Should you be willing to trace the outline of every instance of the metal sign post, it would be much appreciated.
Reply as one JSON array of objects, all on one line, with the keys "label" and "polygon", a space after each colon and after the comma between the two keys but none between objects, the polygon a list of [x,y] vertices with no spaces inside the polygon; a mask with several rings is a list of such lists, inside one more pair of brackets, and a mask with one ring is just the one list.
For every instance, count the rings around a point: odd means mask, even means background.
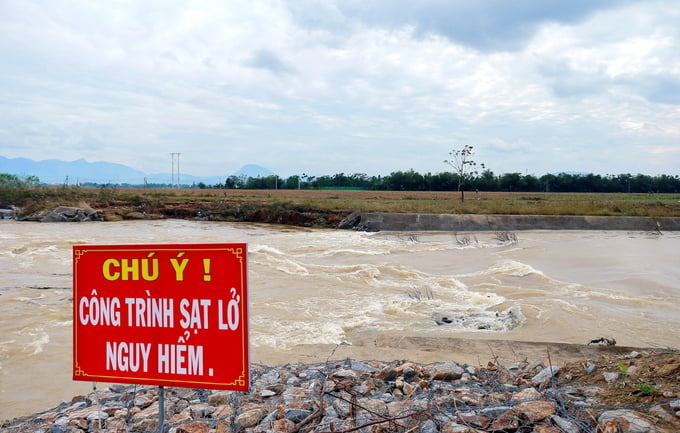
[{"label": "metal sign post", "polygon": [[164,406],[164,389],[163,385],[158,387],[159,397],[159,430],[158,428],[159,433],[164,433],[164,415],[165,411]]}]

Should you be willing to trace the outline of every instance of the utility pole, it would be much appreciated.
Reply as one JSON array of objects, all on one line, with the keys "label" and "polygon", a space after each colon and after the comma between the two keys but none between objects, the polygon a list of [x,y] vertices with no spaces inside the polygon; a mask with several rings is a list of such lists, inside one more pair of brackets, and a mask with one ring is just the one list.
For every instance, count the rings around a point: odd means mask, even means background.
[{"label": "utility pole", "polygon": [[[175,185],[179,188],[180,182],[179,177],[180,179],[180,171],[179,160],[181,153],[177,152],[172,152],[170,153],[171,157],[171,169],[172,173],[171,188],[175,188]],[[175,156],[177,156],[177,182],[175,183],[175,174],[174,176],[175,170]]]},{"label": "utility pole", "polygon": [[177,155],[177,188],[180,188],[180,157],[181,153],[176,153]]},{"label": "utility pole", "polygon": [[171,157],[171,188],[174,188],[174,153],[170,153]]}]

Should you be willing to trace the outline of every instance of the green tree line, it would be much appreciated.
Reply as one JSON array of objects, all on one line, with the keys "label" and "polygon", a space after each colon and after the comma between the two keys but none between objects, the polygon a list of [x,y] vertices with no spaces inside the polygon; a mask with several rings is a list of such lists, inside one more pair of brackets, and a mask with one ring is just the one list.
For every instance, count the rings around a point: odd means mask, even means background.
[{"label": "green tree line", "polygon": [[35,187],[40,186],[40,181],[38,177],[32,176],[20,177],[12,174],[0,173],[0,188],[18,188]]},{"label": "green tree line", "polygon": [[[662,175],[627,174],[609,175],[560,173],[556,174],[546,174],[540,177],[518,173],[507,173],[498,175],[487,169],[478,174],[467,175],[462,180],[458,174],[450,172],[421,174],[413,170],[393,172],[385,176],[371,176],[361,173],[350,174],[340,173],[332,175],[316,176],[298,175],[282,178],[274,175],[262,177],[244,177],[230,176],[223,183],[212,185],[201,183],[185,187],[231,189],[352,189],[408,191],[456,191],[462,188],[469,191],[528,192],[573,192],[596,193],[680,193],[680,176]],[[20,177],[15,175],[0,173],[0,188],[16,188],[37,187],[43,185],[36,176]],[[83,186],[99,187],[112,185],[91,183]],[[124,184],[117,187],[140,187],[145,185]],[[170,185],[146,185],[147,187],[170,187]]]},{"label": "green tree line", "polygon": [[508,173],[497,175],[489,170],[461,179],[458,174],[449,172],[421,174],[412,170],[393,172],[386,176],[369,176],[363,173],[351,174],[340,173],[331,176],[305,177],[295,175],[284,179],[274,175],[263,177],[228,177],[224,183],[210,186],[199,184],[200,188],[276,189],[335,189],[340,188],[374,190],[417,191],[458,191],[461,187],[468,191],[533,192],[573,192],[596,193],[680,193],[680,176],[661,175],[627,174],[609,175],[560,173],[556,174],[546,174],[540,177],[518,173]]}]

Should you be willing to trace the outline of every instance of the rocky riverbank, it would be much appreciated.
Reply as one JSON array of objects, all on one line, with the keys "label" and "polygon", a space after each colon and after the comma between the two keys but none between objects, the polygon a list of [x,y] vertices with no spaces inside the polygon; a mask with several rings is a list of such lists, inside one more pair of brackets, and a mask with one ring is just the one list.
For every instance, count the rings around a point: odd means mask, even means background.
[{"label": "rocky riverbank", "polygon": [[0,214],[0,218],[39,222],[74,222],[138,220],[153,220],[170,218],[209,221],[245,222],[279,224],[304,227],[327,228],[337,228],[341,221],[351,212],[298,208],[285,208],[268,202],[243,204],[238,202],[229,202],[223,201],[216,203],[197,200],[168,200],[157,204],[152,210],[145,203],[137,204],[128,202],[116,203],[109,203],[95,207],[85,204],[78,206],[60,206],[29,211],[13,206],[4,208]]},{"label": "rocky riverbank", "polygon": [[306,209],[284,209],[264,203],[258,206],[227,205],[223,203],[216,207],[212,204],[188,201],[180,202],[171,201],[158,206],[151,213],[143,206],[133,206],[129,203],[111,205],[97,210],[89,206],[63,206],[26,213],[19,208],[14,207],[3,209],[2,217],[27,221],[58,222],[112,221],[174,218],[213,221],[223,221],[267,223],[307,227],[348,229],[364,231],[495,231],[499,232],[529,230],[623,230],[655,233],[680,230],[680,217],[633,217],[611,216],[541,215],[488,215],[397,213],[371,212],[325,211]]},{"label": "rocky riverbank", "polygon": [[[587,432],[609,433],[658,432],[668,433],[680,431],[680,353],[649,351],[633,352],[556,365],[545,359],[519,361],[506,366],[492,359],[485,366],[474,366],[448,361],[426,364],[403,361],[390,362],[346,360],[270,367],[252,366],[252,390],[248,393],[172,388],[164,389],[166,430],[175,433],[353,432],[376,433],[402,432],[447,433],[510,432],[572,433]],[[87,431],[120,432],[152,432],[158,429],[159,388],[116,384],[107,389],[76,397],[42,413],[3,422],[2,431],[8,433],[81,433]]]}]

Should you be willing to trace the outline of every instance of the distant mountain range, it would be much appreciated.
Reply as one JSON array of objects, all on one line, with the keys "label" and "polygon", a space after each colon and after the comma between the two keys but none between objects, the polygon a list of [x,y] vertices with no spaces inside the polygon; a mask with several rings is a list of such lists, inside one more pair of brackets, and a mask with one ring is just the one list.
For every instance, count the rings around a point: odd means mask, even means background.
[{"label": "distant mountain range", "polygon": [[[20,177],[35,176],[39,178],[41,182],[48,184],[69,184],[73,185],[86,183],[143,185],[145,182],[149,184],[171,184],[173,179],[172,173],[163,173],[147,174],[124,165],[120,164],[101,161],[97,162],[89,162],[83,159],[72,161],[64,161],[53,159],[38,161],[25,158],[7,158],[0,156],[0,173],[12,174]],[[182,185],[190,185],[202,182],[209,186],[226,181],[224,176],[195,176],[190,174],[180,173],[179,180]],[[247,164],[231,175],[239,177],[264,177],[275,174],[270,170],[255,164]],[[177,175],[175,172],[175,183]]]}]

